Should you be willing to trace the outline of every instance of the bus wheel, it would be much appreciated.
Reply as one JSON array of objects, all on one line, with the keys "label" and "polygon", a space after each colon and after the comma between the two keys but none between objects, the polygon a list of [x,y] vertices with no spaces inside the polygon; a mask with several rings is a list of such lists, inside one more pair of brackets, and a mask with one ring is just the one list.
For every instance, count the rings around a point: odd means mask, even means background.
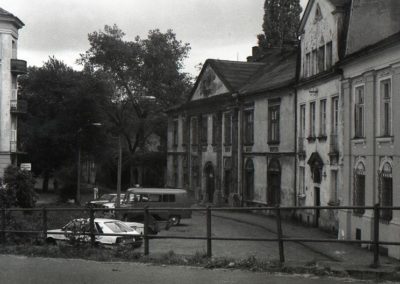
[{"label": "bus wheel", "polygon": [[178,216],[170,216],[169,219],[170,224],[174,226],[179,225],[180,223],[180,219],[182,219]]}]

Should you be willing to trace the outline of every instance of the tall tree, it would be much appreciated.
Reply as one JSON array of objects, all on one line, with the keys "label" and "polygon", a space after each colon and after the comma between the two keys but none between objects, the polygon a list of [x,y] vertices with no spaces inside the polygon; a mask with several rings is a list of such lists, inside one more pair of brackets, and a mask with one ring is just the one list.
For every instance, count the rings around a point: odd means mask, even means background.
[{"label": "tall tree", "polygon": [[[85,70],[97,75],[109,83],[111,91],[102,99],[104,112],[107,114],[110,124],[116,133],[124,139],[130,157],[129,161],[132,169],[137,150],[145,151],[145,145],[149,136],[155,133],[159,135],[162,140],[166,140],[166,115],[164,111],[171,106],[183,101],[191,85],[191,79],[189,75],[183,72],[183,61],[188,55],[190,49],[189,45],[178,40],[172,30],[163,33],[159,30],[150,30],[146,39],[137,37],[132,41],[124,39],[125,34],[115,25],[113,26],[105,26],[104,31],[94,32],[89,35],[90,48],[86,53],[81,55],[81,63],[85,66]],[[133,181],[133,171],[131,171],[131,184]]]},{"label": "tall tree", "polygon": [[[47,191],[48,180],[55,171],[68,164],[75,164],[77,149],[79,129],[91,122],[98,122],[101,118],[97,106],[97,101],[94,95],[100,92],[102,87],[98,81],[80,72],[75,71],[62,62],[52,57],[41,67],[30,67],[27,74],[20,79],[21,97],[28,101],[28,112],[25,119],[21,120],[21,140],[28,154],[27,160],[31,162],[35,174],[40,174],[44,177],[43,190]],[[92,142],[99,132],[88,128],[80,136],[83,146],[98,144]],[[88,147],[87,151],[92,150],[96,147]]]},{"label": "tall tree", "polygon": [[285,42],[293,41],[297,39],[297,31],[300,20],[300,15],[302,11],[300,4],[300,0],[265,0],[264,7],[264,15],[262,28],[263,28],[264,33],[258,35],[258,44],[260,48],[264,49],[276,47],[281,48]]}]

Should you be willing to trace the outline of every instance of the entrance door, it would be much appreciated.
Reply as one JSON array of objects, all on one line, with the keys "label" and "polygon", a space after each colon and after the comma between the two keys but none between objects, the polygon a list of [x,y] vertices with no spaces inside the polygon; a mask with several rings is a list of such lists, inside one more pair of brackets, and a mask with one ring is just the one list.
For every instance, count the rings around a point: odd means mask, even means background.
[{"label": "entrance door", "polygon": [[[320,198],[320,189],[319,187],[315,187],[315,206],[319,206],[321,205]],[[318,209],[316,209],[315,218],[315,226],[317,227],[319,226],[320,210]]]},{"label": "entrance door", "polygon": [[215,187],[215,183],[214,176],[215,178],[213,164],[209,163],[205,166],[206,185],[207,201],[211,203],[213,202],[213,199]]}]

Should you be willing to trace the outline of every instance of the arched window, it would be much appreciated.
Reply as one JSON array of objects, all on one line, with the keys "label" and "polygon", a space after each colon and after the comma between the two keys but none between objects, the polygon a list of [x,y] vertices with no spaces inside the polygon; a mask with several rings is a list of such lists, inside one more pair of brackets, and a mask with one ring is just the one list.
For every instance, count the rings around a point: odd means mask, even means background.
[{"label": "arched window", "polygon": [[[379,177],[380,181],[379,184],[380,202],[380,206],[393,206],[393,186],[392,171],[392,167],[389,162],[385,162],[382,167],[382,168],[379,173]],[[380,218],[383,220],[387,220],[387,221],[391,220],[393,215],[391,209],[381,209],[380,212]]]},{"label": "arched window", "polygon": [[[354,170],[354,188],[353,205],[356,206],[365,206],[365,167],[363,163],[359,162]],[[355,208],[354,213],[359,214],[364,214],[365,210],[366,209],[356,209]]]},{"label": "arched window", "polygon": [[269,164],[268,167],[268,178],[267,203],[270,205],[275,205],[280,204],[281,179],[281,169],[280,164],[278,159],[272,159]]},{"label": "arched window", "polygon": [[245,191],[244,189],[245,197],[244,195],[245,200],[252,201],[254,198],[254,165],[252,159],[247,159],[245,166]]}]

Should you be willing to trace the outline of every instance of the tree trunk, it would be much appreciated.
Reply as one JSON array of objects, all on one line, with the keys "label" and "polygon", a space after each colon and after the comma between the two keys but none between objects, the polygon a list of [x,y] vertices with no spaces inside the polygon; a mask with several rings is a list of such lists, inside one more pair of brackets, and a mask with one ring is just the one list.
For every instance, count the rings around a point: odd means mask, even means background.
[{"label": "tree trunk", "polygon": [[44,171],[43,180],[42,188],[42,192],[46,193],[47,191],[48,193],[48,187],[49,183],[50,175],[49,171]]}]

